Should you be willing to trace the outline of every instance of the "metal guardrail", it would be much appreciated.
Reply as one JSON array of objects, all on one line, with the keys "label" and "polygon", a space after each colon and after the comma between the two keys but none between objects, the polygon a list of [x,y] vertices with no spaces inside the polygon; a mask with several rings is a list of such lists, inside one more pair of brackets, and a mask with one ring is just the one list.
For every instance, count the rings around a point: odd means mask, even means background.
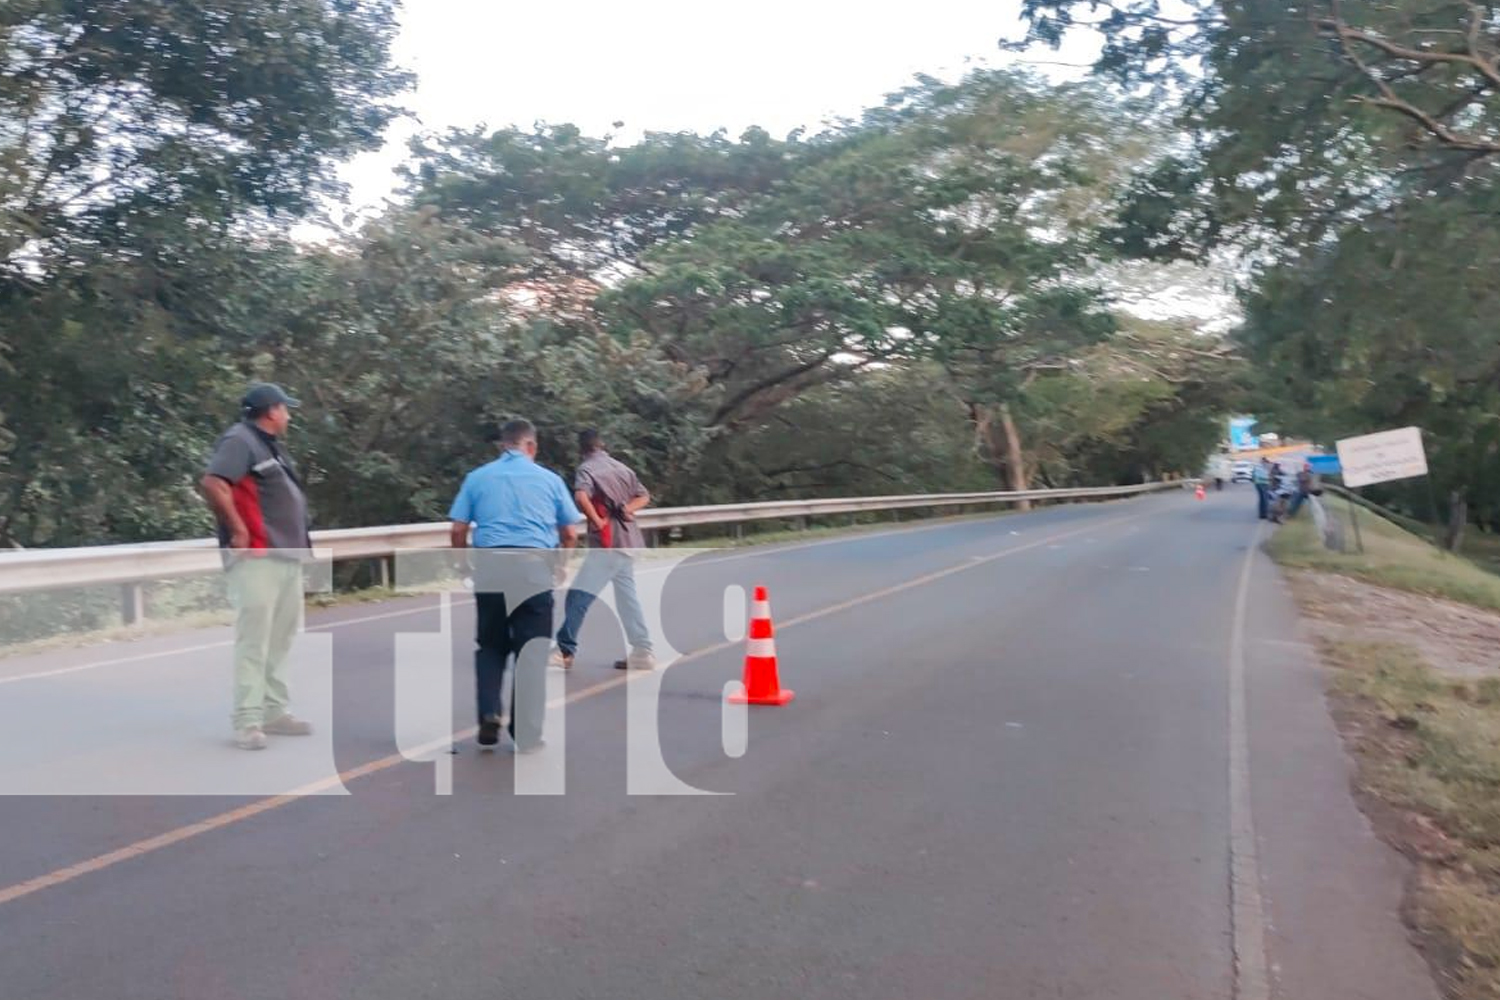
[{"label": "metal guardrail", "polygon": [[[61,549],[0,552],[0,594],[64,588],[119,584],[125,586],[126,619],[136,621],[142,610],[141,581],[214,573],[222,568],[218,547],[213,538],[181,541]],[[1182,487],[1183,482],[1161,482],[1134,486],[780,501],[652,509],[639,512],[636,520],[649,536],[678,527],[909,509],[1010,504],[1027,501],[1111,499]],[[401,551],[443,548],[449,543],[450,522],[420,524],[317,531],[312,534],[315,558],[333,562],[394,556]]]},{"label": "metal guardrail", "polygon": [[1390,509],[1369,499],[1354,491],[1340,485],[1324,482],[1324,489],[1351,504],[1356,505],[1378,517],[1382,518],[1409,532],[1430,541],[1435,526]]}]

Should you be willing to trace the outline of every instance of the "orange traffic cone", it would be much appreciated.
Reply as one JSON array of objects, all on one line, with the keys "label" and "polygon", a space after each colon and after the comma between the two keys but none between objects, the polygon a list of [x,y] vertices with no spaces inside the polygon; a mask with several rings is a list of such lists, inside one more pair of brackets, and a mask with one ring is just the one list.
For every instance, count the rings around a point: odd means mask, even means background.
[{"label": "orange traffic cone", "polygon": [[795,692],[780,688],[774,639],[774,628],[770,614],[767,589],[763,586],[756,586],[753,593],[752,611],[747,640],[744,673],[744,692],[730,695],[728,699],[733,704],[784,705],[793,700]]},{"label": "orange traffic cone", "polygon": [[1195,494],[1195,498],[1198,500],[1204,500],[1206,496],[1206,492],[1202,482],[1196,485]]}]

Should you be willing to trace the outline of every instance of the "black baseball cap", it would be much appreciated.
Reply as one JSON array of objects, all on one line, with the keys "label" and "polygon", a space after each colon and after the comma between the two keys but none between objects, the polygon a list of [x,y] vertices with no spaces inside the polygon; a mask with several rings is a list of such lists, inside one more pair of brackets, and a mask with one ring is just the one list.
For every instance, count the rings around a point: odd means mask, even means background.
[{"label": "black baseball cap", "polygon": [[300,401],[292,397],[280,386],[273,383],[258,383],[251,386],[247,391],[241,402],[242,407],[249,410],[264,410],[282,403],[290,408],[299,408]]}]

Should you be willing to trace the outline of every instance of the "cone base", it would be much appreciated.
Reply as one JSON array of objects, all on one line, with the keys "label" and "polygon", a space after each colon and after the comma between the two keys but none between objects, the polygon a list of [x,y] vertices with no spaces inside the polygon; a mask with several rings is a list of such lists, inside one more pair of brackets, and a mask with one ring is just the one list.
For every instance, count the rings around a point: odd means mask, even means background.
[{"label": "cone base", "polygon": [[733,694],[727,696],[727,701],[732,704],[761,705],[770,705],[775,706],[786,705],[794,699],[794,691],[787,689],[783,689],[772,695],[752,698],[747,694]]}]

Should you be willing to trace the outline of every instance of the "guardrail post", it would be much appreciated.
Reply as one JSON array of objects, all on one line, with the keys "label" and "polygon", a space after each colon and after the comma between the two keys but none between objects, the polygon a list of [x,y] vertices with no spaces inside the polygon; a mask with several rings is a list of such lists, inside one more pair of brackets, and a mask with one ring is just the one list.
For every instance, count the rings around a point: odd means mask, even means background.
[{"label": "guardrail post", "polygon": [[389,590],[391,587],[393,555],[378,558],[379,576],[379,584],[381,589]]},{"label": "guardrail post", "polygon": [[121,609],[123,622],[128,626],[136,626],[142,624],[145,619],[145,588],[142,582],[130,582],[121,585]]}]

